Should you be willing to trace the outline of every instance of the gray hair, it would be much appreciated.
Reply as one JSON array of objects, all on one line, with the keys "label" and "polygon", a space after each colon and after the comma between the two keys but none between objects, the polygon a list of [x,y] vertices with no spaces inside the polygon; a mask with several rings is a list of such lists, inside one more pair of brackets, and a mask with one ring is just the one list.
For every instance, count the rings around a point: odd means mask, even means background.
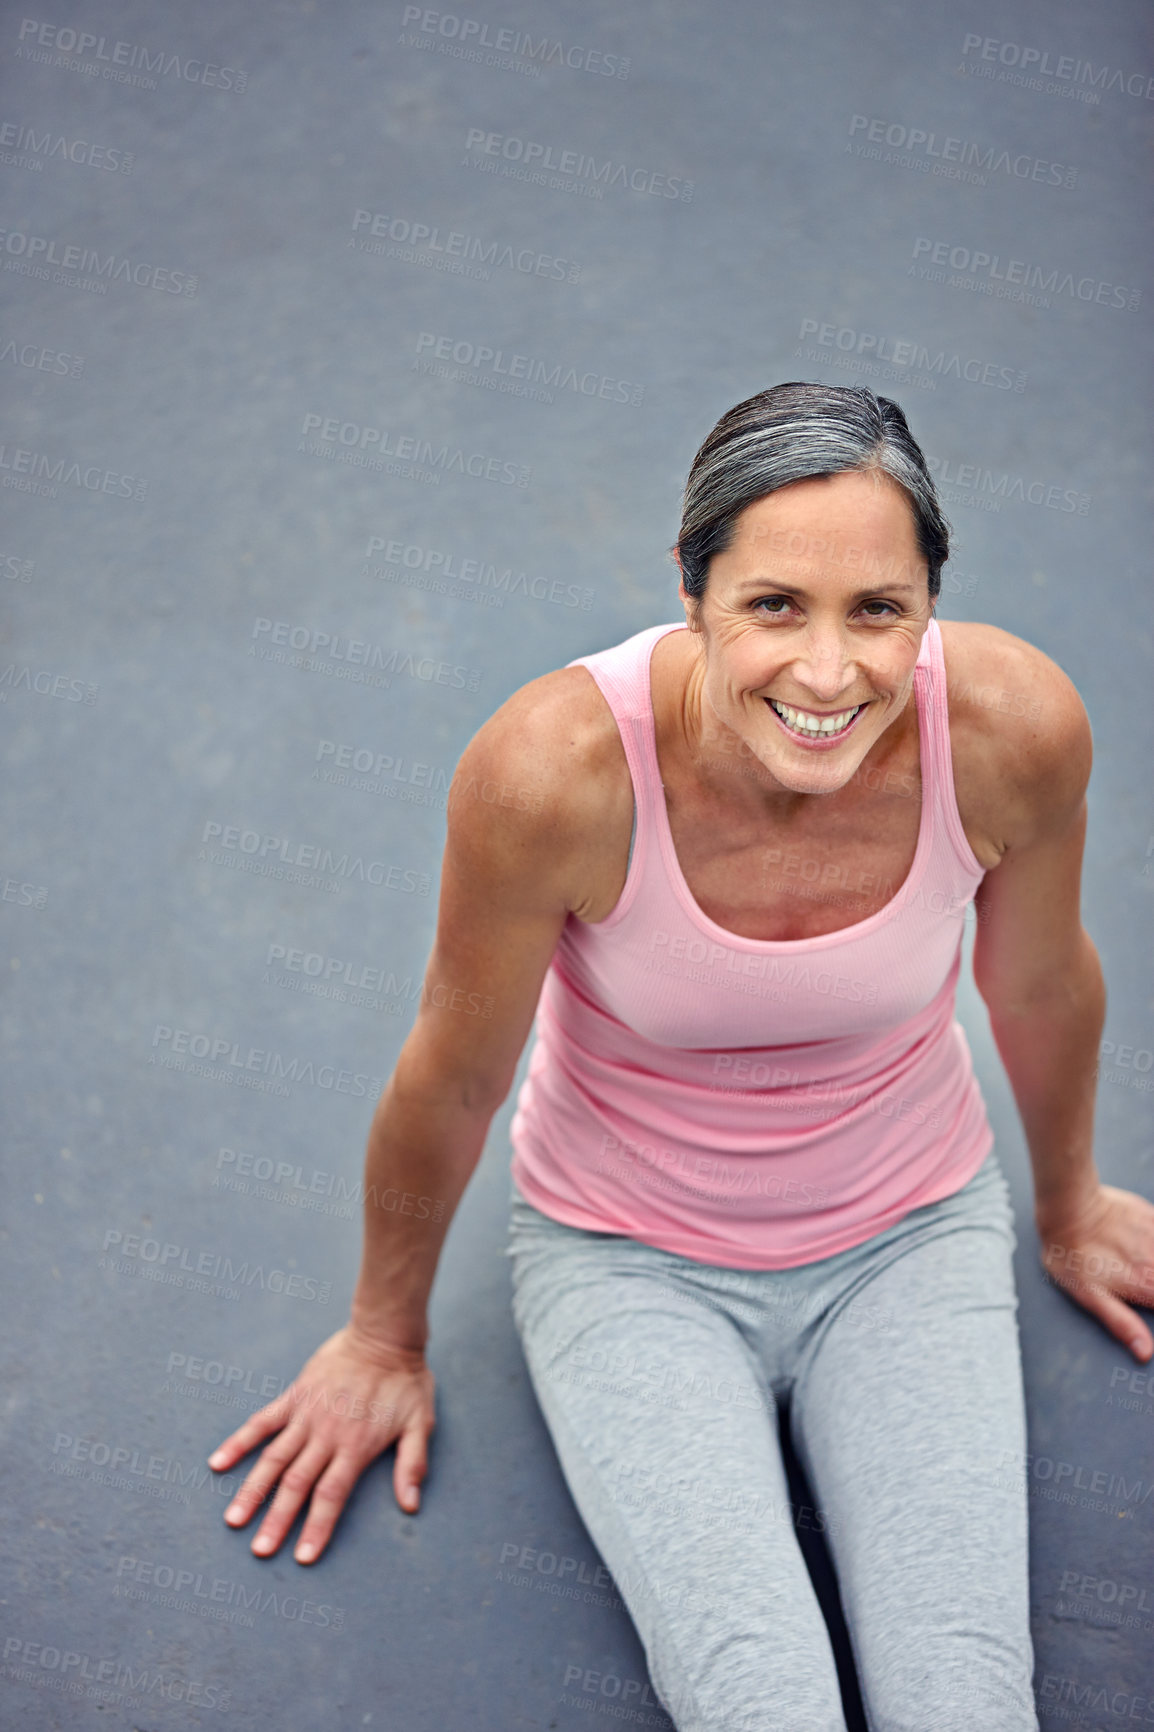
[{"label": "gray hair", "polygon": [[813,477],[856,471],[882,471],[902,487],[913,509],[918,546],[928,565],[928,585],[931,604],[940,592],[941,571],[949,556],[950,526],[942,512],[923,452],[911,433],[899,404],[862,386],[847,387],[813,382],[787,382],[770,387],[743,401],[724,414],[695,455],[686,486],[677,544],[686,592],[697,601],[704,595],[711,558],[731,546],[737,517],[751,503],[790,483]]}]

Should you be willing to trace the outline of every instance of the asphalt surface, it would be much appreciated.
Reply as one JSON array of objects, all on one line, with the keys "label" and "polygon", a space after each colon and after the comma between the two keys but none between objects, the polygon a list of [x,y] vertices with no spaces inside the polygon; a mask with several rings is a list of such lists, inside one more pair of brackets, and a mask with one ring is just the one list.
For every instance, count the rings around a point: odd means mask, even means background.
[{"label": "asphalt surface", "polygon": [[[511,1095],[449,1232],[430,1308],[439,1420],[420,1516],[396,1508],[390,1451],[365,1474],[320,1565],[257,1559],[222,1519],[227,1496],[205,1461],[345,1318],[361,1252],[356,1187],[371,1110],[410,1025],[433,930],[448,778],[472,733],[521,684],[679,612],[669,546],[692,453],[726,407],[782,379],[864,383],[900,401],[931,460],[956,537],[938,616],[991,622],[1040,646],[1071,675],[1095,732],[1083,909],[1109,984],[1096,1131],[1103,1178],[1149,1196],[1154,1028],[1148,971],[1152,874],[1148,463],[1152,49],[1134,5],[873,5],[520,4],[455,13],[399,5],[55,4],[49,14],[0,21],[4,57],[3,624],[0,693],[7,799],[0,873],[7,1124],[3,1721],[12,1728],[371,1727],[383,1732],[586,1727],[591,1713],[629,1709],[658,1727],[641,1646],[575,1513],[512,1329],[504,1245]],[[1041,1724],[1094,1731],[1154,1716],[1154,1378],[1041,1273],[1024,1136],[980,999],[967,975],[958,998],[1017,1209],[1020,1318],[1029,1407],[1032,1605]],[[863,1727],[843,1631],[847,1726]],[[835,1621],[829,1562],[802,1536]]]}]

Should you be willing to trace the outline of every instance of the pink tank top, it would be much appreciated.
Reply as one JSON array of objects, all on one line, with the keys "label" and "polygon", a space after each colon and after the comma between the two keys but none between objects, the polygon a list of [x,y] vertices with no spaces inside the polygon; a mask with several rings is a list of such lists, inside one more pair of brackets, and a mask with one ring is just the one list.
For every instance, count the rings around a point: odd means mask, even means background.
[{"label": "pink tank top", "polygon": [[985,871],[968,845],[955,802],[941,631],[931,617],[913,674],[922,767],[920,828],[912,870],[892,900],[868,918],[814,938],[766,941],[741,937],[714,923],[694,902],[677,860],[659,773],[649,677],[652,648],[676,624],[652,626],[613,648],[568,663],[587,667],[616,717],[635,795],[635,835],[626,882],[614,911],[594,925],[568,916],[542,987],[529,1065],[511,1125],[513,1180],[530,1203],[560,1223],[629,1236],[700,1262],[745,1269],[783,1269],[824,1258],[872,1237],[913,1209],[954,1193],[977,1172],[994,1141],[955,1004],[965,916]]}]

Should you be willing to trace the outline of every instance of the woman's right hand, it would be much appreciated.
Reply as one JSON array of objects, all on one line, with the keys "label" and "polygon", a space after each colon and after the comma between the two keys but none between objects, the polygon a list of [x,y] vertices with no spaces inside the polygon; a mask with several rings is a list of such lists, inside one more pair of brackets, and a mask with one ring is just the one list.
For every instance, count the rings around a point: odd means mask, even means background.
[{"label": "woman's right hand", "polygon": [[224,1517],[234,1527],[243,1527],[279,1481],[279,1487],[251,1548],[257,1556],[274,1555],[311,1491],[311,1504],[294,1556],[299,1563],[312,1563],[319,1557],[358,1478],[371,1461],[397,1440],[393,1480],[396,1501],[408,1514],[417,1512],[420,1486],[427,1472],[428,1439],[435,1426],[434,1378],[421,1351],[367,1340],[347,1325],[322,1344],[289,1387],[273,1401],[255,1413],[208,1457],[215,1471],[225,1471],[263,1439],[277,1433],[245,1479]]}]

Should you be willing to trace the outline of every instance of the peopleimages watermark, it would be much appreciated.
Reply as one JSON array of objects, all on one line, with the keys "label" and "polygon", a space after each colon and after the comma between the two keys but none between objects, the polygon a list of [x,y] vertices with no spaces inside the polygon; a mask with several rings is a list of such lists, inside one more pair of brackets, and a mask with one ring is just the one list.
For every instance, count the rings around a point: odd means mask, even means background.
[{"label": "peopleimages watermark", "polygon": [[338,893],[342,882],[356,881],[409,894],[429,895],[431,882],[427,873],[378,860],[369,860],[346,849],[339,853],[319,843],[295,843],[284,837],[209,820],[205,822],[197,859],[210,863]]},{"label": "peopleimages watermark", "polygon": [[270,1049],[244,1048],[240,1042],[158,1022],[155,1027],[151,1045],[154,1050],[148,1063],[171,1056],[208,1060],[208,1066],[224,1071],[225,1067],[232,1067],[234,1074],[247,1074],[280,1080],[288,1084],[298,1083],[360,1098],[377,1098],[385,1087],[385,1077],[354,1072],[328,1064],[316,1065],[312,1059],[290,1058]]},{"label": "peopleimages watermark", "polygon": [[34,670],[31,664],[8,663],[0,669],[0,703],[6,702],[9,694],[22,690],[62,701],[90,705],[95,703],[98,686],[67,674],[43,669]]},{"label": "peopleimages watermark", "polygon": [[112,1597],[154,1604],[240,1627],[254,1628],[253,1612],[319,1628],[342,1630],[345,1620],[345,1608],[269,1588],[203,1575],[200,1571],[154,1559],[122,1555],[116,1567]]},{"label": "peopleimages watermark", "polygon": [[[273,942],[268,945],[264,982],[329,997],[358,1006],[376,1009],[402,1010],[416,1003],[491,1020],[495,997],[446,982],[423,980],[407,974],[403,979],[381,966],[354,963],[345,959]],[[273,969],[282,970],[278,979]]]},{"label": "peopleimages watermark", "polygon": [[826,1188],[789,1176],[751,1171],[747,1163],[730,1166],[723,1157],[708,1156],[685,1149],[675,1150],[629,1139],[621,1139],[607,1133],[603,1136],[599,1160],[593,1171],[603,1176],[664,1191],[686,1199],[719,1207],[743,1206],[752,1195],[800,1208],[822,1207],[829,1197]]},{"label": "peopleimages watermark", "polygon": [[1004,174],[1010,178],[1072,189],[1077,185],[1078,171],[1072,167],[1023,152],[1017,152],[857,113],[849,118],[849,138],[842,153],[892,166],[904,167],[984,187],[993,175]]},{"label": "peopleimages watermark", "polygon": [[118,39],[109,48],[106,36],[25,18],[20,23],[15,58],[45,64],[63,65],[114,82],[130,84],[157,90],[159,77],[175,78],[181,82],[237,92],[245,91],[248,75],[244,71],[162,50],[154,50]]},{"label": "peopleimages watermark", "polygon": [[580,282],[582,265],[554,255],[453,230],[443,231],[440,225],[392,216],[359,208],[354,212],[351,237],[346,248],[440,270],[480,281],[490,281],[492,269],[507,269],[516,273],[572,284]]},{"label": "peopleimages watermark", "polygon": [[86,363],[84,358],[54,349],[41,344],[10,339],[0,345],[0,363],[6,363],[29,370],[48,372],[56,376],[79,378],[83,375]]},{"label": "peopleimages watermark", "polygon": [[[1069,56],[1052,57],[1049,50],[983,36],[978,33],[966,33],[962,47],[963,60],[973,55],[979,62],[994,63],[1002,68],[999,79],[1031,88],[1052,90],[1066,84],[1086,87],[1083,100],[1098,102],[1102,91],[1112,90],[1149,101],[1154,100],[1154,74],[1125,72],[1104,62],[1096,68],[1091,61]],[[996,76],[992,68],[986,76]],[[1056,81],[1047,85],[1042,80]]]},{"label": "peopleimages watermark", "polygon": [[443,767],[362,746],[321,738],[317,743],[313,780],[398,800],[405,803],[446,808],[452,772]]},{"label": "peopleimages watermark", "polygon": [[[1145,1504],[1154,1492],[1154,1482],[1144,1482],[1140,1474],[1130,1483],[1124,1474],[1029,1453],[1002,1450],[999,1471],[1012,1470],[1014,1478],[996,1478],[992,1483],[1006,1489],[1028,1489],[1031,1494],[1097,1511],[1110,1511]],[[1076,1496],[1078,1492],[1091,1494],[1087,1497]]]},{"label": "peopleimages watermark", "polygon": [[[542,66],[570,69],[623,80],[629,78],[630,58],[616,53],[581,46],[546,36],[536,37],[520,29],[409,4],[403,9],[400,44],[443,52],[468,61],[538,76]],[[410,25],[416,27],[409,35],[403,34]]]},{"label": "peopleimages watermark", "polygon": [[[532,473],[531,467],[434,441],[414,434],[396,434],[385,428],[309,413],[304,416],[297,452],[338,461],[375,472],[395,473],[439,483],[441,474],[456,473],[509,486],[527,487]],[[385,461],[385,457],[394,459],[401,469]]]},{"label": "peopleimages watermark", "polygon": [[0,902],[14,902],[20,905],[41,909],[46,906],[48,898],[47,887],[6,877],[0,878]]},{"label": "peopleimages watermark", "polygon": [[531,355],[508,353],[498,347],[423,331],[418,336],[412,369],[440,377],[552,404],[555,391],[635,406],[642,402],[645,386],[560,362],[552,363]]},{"label": "peopleimages watermark", "polygon": [[980,464],[963,463],[926,452],[926,462],[944,505],[967,505],[988,512],[1000,512],[1003,501],[1017,501],[1081,516],[1089,515],[1093,496],[1059,484],[1033,480],[1004,471],[996,472]]},{"label": "peopleimages watermark", "polygon": [[435,1223],[444,1219],[445,1200],[389,1187],[379,1191],[375,1183],[366,1190],[361,1179],[349,1183],[341,1175],[314,1168],[305,1179],[305,1170],[301,1165],[222,1146],[218,1151],[212,1189],[248,1195],[349,1220],[362,1213],[367,1206]]},{"label": "peopleimages watermark", "polygon": [[907,276],[1045,308],[1051,306],[1050,296],[1068,295],[1071,300],[1136,312],[1143,292],[1059,267],[1048,268],[995,253],[918,235],[914,241]]},{"label": "peopleimages watermark", "polygon": [[195,1291],[208,1291],[212,1296],[237,1297],[241,1288],[257,1289],[327,1305],[332,1291],[331,1281],[277,1268],[265,1269],[262,1264],[236,1263],[230,1254],[204,1249],[194,1250],[189,1246],[111,1227],[104,1232],[99,1266],[120,1273],[143,1274],[149,1279]]},{"label": "peopleimages watermark", "polygon": [[458,552],[373,536],[369,540],[365,556],[366,562],[383,553],[383,565],[365,564],[362,575],[431,593],[444,594],[453,599],[467,599],[480,605],[503,606],[506,596],[517,596],[590,612],[597,592],[586,586],[570,583],[562,579],[533,576],[481,558],[465,557]]},{"label": "peopleimages watermark", "polygon": [[921,578],[922,568],[902,557],[879,554],[876,549],[850,541],[832,533],[818,535],[804,534],[799,530],[751,529],[750,533],[759,554],[776,554],[786,570],[819,573],[830,568],[867,573],[879,585]]},{"label": "peopleimages watermark", "polygon": [[[198,278],[188,273],[109,253],[103,256],[93,248],[71,243],[58,243],[56,238],[0,228],[0,248],[4,255],[4,268],[45,281],[68,282],[70,286],[99,285],[99,292],[106,292],[108,282],[122,280],[138,286],[191,297],[197,293]],[[47,266],[57,267],[54,273]]]},{"label": "peopleimages watermark", "polygon": [[1150,1074],[1154,1066],[1154,1052],[1131,1043],[1118,1043],[1111,1039],[1103,1039],[1100,1044],[1097,1076],[1101,1081],[1147,1093],[1154,1092],[1154,1077]]},{"label": "peopleimages watermark", "polygon": [[508,1540],[502,1544],[496,1581],[520,1587],[530,1587],[554,1595],[624,1610],[625,1604],[613,1590],[613,1578],[604,1564],[589,1564],[584,1560]]},{"label": "peopleimages watermark", "polygon": [[[1060,1578],[1058,1613],[1091,1619],[1100,1623],[1154,1630],[1154,1592],[1146,1587],[1097,1576],[1074,1569],[1065,1569]],[[1064,1605],[1063,1596],[1069,1597]]]},{"label": "peopleimages watermark", "polygon": [[744,981],[754,979],[767,981],[780,990],[780,995],[748,985],[742,988],[757,996],[767,996],[786,1003],[792,993],[806,992],[866,1004],[878,1002],[878,984],[843,975],[834,969],[812,969],[809,962],[755,954],[701,938],[657,929],[650,934],[649,957],[674,965],[668,972],[684,972],[685,978],[720,985],[726,984],[725,974]]},{"label": "peopleimages watermark", "polygon": [[[715,1055],[712,1087],[748,1093],[789,1090],[787,1098],[775,1104],[778,1108],[829,1115],[831,1109],[848,1112],[854,1108],[902,1122],[939,1127],[941,1106],[912,1099],[894,1090],[876,1090],[867,1085],[844,1085],[829,1079],[804,1079],[800,1070],[790,1070],[788,1064],[773,1063],[741,1053]],[[766,1185],[753,1185],[771,1197],[780,1194]],[[741,1183],[743,1175],[741,1166],[732,1170],[736,1182]],[[813,1200],[824,1204],[827,1195],[823,1187]],[[801,1190],[812,1193],[813,1186],[804,1185]],[[722,1172],[730,1172],[722,1162]]]},{"label": "peopleimages watermark", "polygon": [[933,376],[885,361],[820,348],[799,342],[792,352],[792,359],[813,364],[827,366],[873,380],[898,382],[906,392],[916,389],[936,392],[938,381]]},{"label": "peopleimages watermark", "polygon": [[[206,1356],[173,1350],[166,1357],[166,1377],[156,1393],[177,1395],[231,1408],[247,1405],[264,1405],[282,1394],[292,1381],[271,1373],[262,1373]],[[242,1395],[251,1398],[247,1404],[242,1401]]]},{"label": "peopleimages watermark", "polygon": [[[322,739],[317,742],[317,763],[312,779],[357,791],[447,810],[453,771],[360,746]],[[492,807],[538,814],[544,809],[544,795],[540,788],[472,776],[458,784],[455,795],[458,800],[472,798]],[[331,759],[336,768],[326,767],[325,759]]]},{"label": "peopleimages watermark", "polygon": [[917,341],[806,318],[801,321],[798,342],[809,340],[824,348],[888,364],[892,367],[939,378],[952,378],[984,386],[1021,393],[1025,389],[1027,375],[1022,370],[940,349],[935,351]]},{"label": "peopleimages watermark", "polygon": [[26,584],[34,581],[36,560],[10,553],[0,552],[0,581],[16,582]]},{"label": "peopleimages watermark", "polygon": [[[261,1407],[284,1396],[295,1417],[320,1407],[345,1419],[366,1420],[379,1424],[387,1424],[396,1416],[397,1406],[373,1400],[368,1401],[341,1388],[332,1396],[326,1388],[302,1387],[294,1379],[259,1373],[204,1356],[175,1351],[168,1355],[166,1380],[159,1391],[203,1400],[230,1407],[242,1407],[241,1393],[255,1398]],[[189,1380],[185,1384],[177,1380],[178,1375]]]},{"label": "peopleimages watermark", "polygon": [[[253,623],[249,653],[253,657],[374,686],[388,688],[394,675],[403,674],[424,683],[471,691],[478,690],[481,672],[426,655],[415,655],[411,650],[387,649],[381,645],[320,630],[302,624],[259,617]],[[281,645],[299,653],[288,658],[276,652]],[[256,642],[267,637],[268,646]]]},{"label": "peopleimages watermark", "polygon": [[[1112,1367],[1105,1405],[1128,1412],[1154,1416],[1154,1371],[1135,1371],[1126,1365]],[[1121,1385],[1125,1385],[1126,1395],[1116,1393]]]},{"label": "peopleimages watermark", "polygon": [[[672,1732],[674,1723],[660,1701],[652,1694],[650,1684],[642,1679],[620,1676],[611,1671],[603,1671],[570,1663],[565,1668],[560,1704],[622,1720],[637,1726],[653,1726]],[[571,1693],[570,1686],[576,1686],[583,1694]]]},{"label": "peopleimages watermark", "polygon": [[1154,1279],[1154,1263],[1135,1266],[1122,1257],[1076,1247],[1066,1247],[1061,1242],[1046,1239],[1043,1244],[1044,1278],[1064,1289],[1075,1291],[1081,1288],[1094,1289],[1096,1284],[1143,1285]]},{"label": "peopleimages watermark", "polygon": [[[779,866],[782,874],[775,881],[763,876],[763,887],[841,906],[860,905],[863,898],[873,903],[880,897],[879,909],[899,895],[903,883],[861,867],[854,868],[849,861],[832,861],[820,856],[805,856],[792,847],[764,849],[762,857],[764,867]],[[947,694],[958,705],[966,702],[991,710],[1039,719],[1043,710],[1039,701],[1027,704],[1024,694],[954,682]],[[904,902],[928,906],[936,913],[965,920],[986,918],[971,899],[931,892],[927,899],[916,893],[901,897]],[[872,770],[860,779],[867,785],[901,797],[912,797],[919,792],[920,778],[891,771]]]},{"label": "peopleimages watermark", "polygon": [[188,1488],[200,1490],[206,1486],[217,1496],[230,1501],[238,1487],[238,1478],[230,1474],[221,1478],[199,1463],[186,1468],[178,1458],[147,1453],[138,1446],[56,1432],[52,1448],[52,1459],[47,1470],[50,1474],[103,1485],[112,1489],[127,1490],[162,1501],[191,1506]]},{"label": "peopleimages watermark", "polygon": [[139,502],[145,498],[149,485],[148,481],[93,464],[85,465],[52,457],[46,453],[0,443],[0,472],[4,472],[2,484],[6,488],[55,499],[59,483],[91,493],[129,498]]},{"label": "peopleimages watermark", "polygon": [[558,177],[560,184],[583,184],[600,192],[616,188],[688,203],[693,199],[694,182],[683,177],[634,166],[608,158],[602,161],[582,152],[516,136],[488,131],[483,128],[469,128],[465,140],[466,164],[482,165],[480,158],[499,159],[494,168],[501,163],[522,165],[532,179],[550,185],[549,175]]},{"label": "peopleimages watermark", "polygon": [[3,1663],[0,1672],[9,1681],[54,1689],[73,1697],[85,1697],[102,1705],[157,1710],[164,1702],[177,1702],[212,1711],[228,1710],[232,1691],[217,1684],[178,1675],[169,1661],[125,1661],[115,1656],[100,1656],[16,1635],[5,1637]]},{"label": "peopleimages watermark", "polygon": [[108,172],[132,173],[135,155],[120,148],[65,137],[48,131],[38,132],[32,124],[1,122],[0,127],[0,161],[8,166],[24,167],[41,172],[45,161],[58,159]]},{"label": "peopleimages watermark", "polygon": [[1047,1720],[1075,1718],[1080,1726],[1087,1712],[1109,1713],[1130,1724],[1137,1721],[1154,1722],[1154,1695],[1139,1694],[1102,1685],[1085,1683],[1071,1676],[1044,1673],[1037,1694]]},{"label": "peopleimages watermark", "polygon": [[461,161],[462,167],[476,172],[545,188],[579,198],[602,201],[605,189],[598,183],[561,176],[543,169],[526,167],[517,162],[495,160],[489,157],[466,154]]}]

